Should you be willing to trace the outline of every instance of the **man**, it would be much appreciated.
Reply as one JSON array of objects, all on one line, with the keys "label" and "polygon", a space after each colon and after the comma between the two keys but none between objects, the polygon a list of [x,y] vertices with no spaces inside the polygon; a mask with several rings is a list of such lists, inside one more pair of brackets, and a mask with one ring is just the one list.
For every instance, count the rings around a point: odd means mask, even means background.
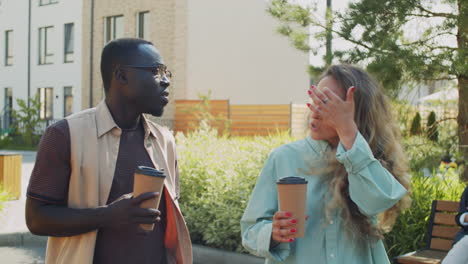
[{"label": "man", "polygon": [[[35,166],[31,176],[27,194],[26,212],[27,226],[33,234],[49,236],[46,257],[46,263],[70,263],[75,264],[100,263],[192,263],[191,244],[189,234],[177,203],[179,192],[178,174],[174,139],[168,130],[149,121],[143,114],[161,116],[168,99],[169,74],[157,49],[149,42],[138,39],[118,39],[107,44],[102,51],[101,70],[106,99],[94,108],[77,113],[47,128],[40,142]],[[164,170],[167,176],[163,193],[144,193],[137,197],[132,197],[134,169],[140,165]],[[139,208],[140,203],[161,194],[160,210]],[[146,223],[156,223],[153,231],[145,233],[137,226]]]}]

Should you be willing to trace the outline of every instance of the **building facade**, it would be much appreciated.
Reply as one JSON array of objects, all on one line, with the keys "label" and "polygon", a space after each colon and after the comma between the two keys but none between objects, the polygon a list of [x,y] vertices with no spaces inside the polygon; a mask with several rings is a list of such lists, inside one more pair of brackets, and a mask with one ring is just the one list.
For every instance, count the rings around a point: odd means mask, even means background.
[{"label": "building facade", "polygon": [[276,32],[278,22],[266,12],[267,0],[202,0],[192,1],[186,0],[187,8],[187,17],[185,22],[187,26],[186,63],[186,71],[185,90],[177,91],[177,99],[198,99],[198,93],[206,94],[211,90],[211,99],[229,99],[231,104],[277,104],[304,103],[308,101],[307,91],[310,82],[307,67],[309,63],[308,53],[299,51],[294,48],[287,38]]},{"label": "building facade", "polygon": [[[161,0],[140,0],[126,1],[104,0],[84,0],[83,11],[83,31],[82,44],[84,48],[83,53],[82,78],[84,84],[82,92],[82,108],[92,107],[99,103],[104,97],[104,93],[100,70],[100,58],[102,50],[105,44],[113,39],[125,37],[136,37],[151,41],[159,50],[168,68],[174,75],[169,89],[171,102],[174,97],[174,91],[178,89],[179,81],[183,73],[179,72],[176,62],[183,60],[183,54],[177,53],[175,40],[180,37],[175,25],[176,14],[180,11],[176,8],[178,0],[173,1]],[[164,115],[159,121],[170,126],[174,115],[174,104],[170,103],[166,108]]]},{"label": "building facade", "polygon": [[137,37],[152,41],[159,50],[172,74],[170,93],[170,103],[160,121],[169,126],[174,118],[174,99],[198,99],[198,94],[206,94],[211,91],[212,99],[228,99],[235,104],[269,104],[306,103],[309,80],[307,73],[308,55],[294,49],[286,38],[274,32],[278,23],[265,12],[266,0],[199,0],[195,1],[181,0],[135,0],[131,1],[101,0],[34,0],[26,1],[2,0],[0,6],[0,104],[3,120],[8,109],[17,107],[16,100],[40,95],[42,119],[49,120],[61,119],[71,113],[97,105],[104,97],[100,68],[101,51],[106,43],[114,39],[124,37]]},{"label": "building facade", "polygon": [[62,118],[81,109],[82,69],[81,41],[82,27],[82,1],[70,0],[34,0],[28,1],[2,0],[0,7],[0,62],[0,105],[2,110],[2,126],[8,125],[11,107],[17,109],[16,99],[26,100],[38,96],[41,103],[40,115],[41,119],[51,121]]}]

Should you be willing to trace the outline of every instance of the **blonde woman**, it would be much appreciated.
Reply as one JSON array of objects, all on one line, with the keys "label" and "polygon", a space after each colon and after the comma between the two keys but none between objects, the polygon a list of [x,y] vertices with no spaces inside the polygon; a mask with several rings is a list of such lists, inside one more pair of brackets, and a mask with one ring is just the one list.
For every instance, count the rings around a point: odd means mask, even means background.
[{"label": "blonde woman", "polygon": [[[254,254],[266,258],[266,263],[325,264],[385,264],[390,263],[382,241],[382,233],[392,226],[400,209],[410,203],[406,195],[409,185],[409,176],[407,172],[407,162],[398,139],[400,134],[391,117],[390,105],[375,80],[364,71],[356,67],[348,65],[336,65],[330,67],[321,77],[317,87],[313,86],[308,92],[313,102],[309,107],[311,111],[310,126],[310,137],[281,146],[272,151],[259,177],[241,221],[242,241],[244,247]],[[289,212],[279,211],[276,187],[277,180],[287,176],[303,176],[308,180],[306,208],[307,216],[305,236],[301,238],[294,238],[296,218]]]}]

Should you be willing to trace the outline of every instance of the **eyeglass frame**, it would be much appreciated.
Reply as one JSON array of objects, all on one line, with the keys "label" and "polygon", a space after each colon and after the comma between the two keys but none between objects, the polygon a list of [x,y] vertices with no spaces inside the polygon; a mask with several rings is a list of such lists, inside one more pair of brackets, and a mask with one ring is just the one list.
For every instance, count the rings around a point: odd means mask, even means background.
[{"label": "eyeglass frame", "polygon": [[[167,66],[163,64],[160,64],[156,66],[136,65],[119,65],[120,67],[127,68],[131,68],[144,70],[152,72],[155,78],[161,80],[163,76],[167,78],[167,79],[171,79],[172,77],[172,72],[168,70],[167,71]],[[164,75],[159,74],[161,66],[162,67],[164,67]],[[153,69],[157,69],[158,73],[155,74],[153,70]]]}]

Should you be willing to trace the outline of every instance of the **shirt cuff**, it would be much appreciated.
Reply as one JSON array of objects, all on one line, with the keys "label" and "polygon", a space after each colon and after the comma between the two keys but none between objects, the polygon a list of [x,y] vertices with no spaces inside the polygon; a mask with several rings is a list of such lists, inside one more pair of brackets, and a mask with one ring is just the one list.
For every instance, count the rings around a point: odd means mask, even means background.
[{"label": "shirt cuff", "polygon": [[289,256],[290,252],[290,245],[287,243],[282,243],[270,249],[271,236],[272,232],[272,223],[268,223],[260,231],[258,235],[257,243],[257,247],[261,256],[272,259],[276,261],[283,261]]},{"label": "shirt cuff", "polygon": [[356,136],[355,141],[350,150],[346,150],[340,141],[337,150],[336,156],[337,160],[343,164],[348,172],[355,174],[361,170],[366,167],[372,162],[376,160],[374,156],[370,147],[364,137],[358,132]]},{"label": "shirt cuff", "polygon": [[468,212],[466,213],[461,214],[460,218],[459,219],[460,224],[463,226],[468,226],[468,223],[463,220],[465,220],[465,216],[468,215]]}]

